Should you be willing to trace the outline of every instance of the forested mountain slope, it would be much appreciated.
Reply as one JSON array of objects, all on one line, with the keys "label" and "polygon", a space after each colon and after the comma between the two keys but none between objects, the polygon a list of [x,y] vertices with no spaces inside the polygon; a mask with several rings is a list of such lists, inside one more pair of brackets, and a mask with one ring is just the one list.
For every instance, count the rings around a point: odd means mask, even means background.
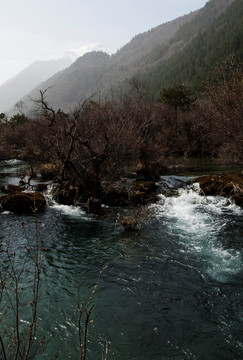
[{"label": "forested mountain slope", "polygon": [[[181,72],[177,68],[173,73],[170,68],[171,61],[180,64],[184,51],[188,45],[204,32],[208,31],[210,40],[211,33],[214,29],[214,23],[218,21],[218,17],[222,15],[236,1],[234,0],[211,0],[200,10],[190,14],[185,21],[171,37],[162,42],[150,47],[150,51],[146,53],[140,53],[140,57],[136,57],[136,64],[133,68],[128,77],[128,71],[124,71],[124,61],[118,61],[123,64],[123,78],[116,73],[109,73],[109,78],[114,80],[109,82],[117,85],[113,87],[113,97],[116,90],[118,95],[124,93],[129,94],[132,90],[128,80],[132,78],[136,80],[137,84],[145,87],[150,99],[155,99],[157,95],[158,90],[165,86],[169,86],[175,79],[176,71]],[[108,75],[103,78],[103,93],[107,93],[107,85],[106,83]],[[229,13],[230,23],[234,21],[234,11]],[[239,29],[236,28],[231,30],[239,37],[241,35]],[[177,81],[191,81],[192,76],[188,78],[182,77]],[[127,46],[134,47],[133,39]],[[201,56],[200,53],[196,53],[196,57]],[[122,52],[126,50],[126,47],[123,47]],[[210,51],[210,49],[205,49],[205,52]],[[188,67],[192,66],[188,61]],[[124,56],[120,59],[124,60]],[[239,4],[242,1],[238,0]],[[202,61],[202,66],[204,65]]]},{"label": "forested mountain slope", "polygon": [[[160,90],[176,82],[191,83],[196,90],[201,89],[203,79],[212,69],[216,62],[224,57],[229,53],[235,52],[242,59],[242,40],[243,36],[242,27],[243,22],[242,11],[243,4],[242,0],[210,0],[202,9],[157,27],[135,37],[114,55],[110,56],[101,52],[90,53],[81,57],[67,69],[55,75],[36,88],[41,90],[49,89],[46,94],[48,102],[56,109],[68,110],[77,104],[79,100],[92,96],[94,100],[100,100],[104,102],[119,98],[122,94],[131,95],[141,86],[147,98],[152,101],[156,99]],[[33,98],[39,97],[36,90],[29,95]]]},{"label": "forested mountain slope", "polygon": [[[205,80],[216,65],[222,61],[227,55],[234,54],[241,62],[243,58],[243,1],[236,0],[232,5],[204,30],[199,32],[182,50],[176,53],[166,60],[161,60],[148,71],[142,75],[143,81],[147,83],[149,88],[149,95],[151,99],[155,99],[161,89],[169,86],[175,83],[188,83],[194,91],[199,91],[203,89]],[[187,33],[188,24],[186,24],[174,38],[183,38],[183,32]],[[205,10],[208,10],[206,5]]]},{"label": "forested mountain slope", "polygon": [[119,82],[123,82],[125,78],[132,76],[136,70],[140,68],[142,60],[153,49],[169,41],[176,33],[181,25],[192,19],[196,12],[194,12],[157,27],[135,37],[126,45],[113,56],[100,52],[87,53],[78,59],[67,69],[55,75],[43,83],[37,86],[24,100],[31,104],[28,97],[35,98],[39,95],[36,90],[42,90],[49,89],[47,94],[48,100],[55,108],[69,109],[71,107],[76,105],[79,100],[93,95],[97,97],[101,95],[110,98],[114,89],[115,94],[119,86]]}]

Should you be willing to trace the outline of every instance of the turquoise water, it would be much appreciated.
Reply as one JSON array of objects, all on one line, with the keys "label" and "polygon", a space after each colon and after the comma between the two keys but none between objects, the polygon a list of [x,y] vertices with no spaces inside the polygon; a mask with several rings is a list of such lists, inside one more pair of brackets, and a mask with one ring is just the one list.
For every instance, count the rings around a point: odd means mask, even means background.
[{"label": "turquoise water", "polygon": [[[106,337],[109,343],[109,359],[143,360],[180,359],[241,359],[243,355],[243,318],[242,213],[241,208],[221,197],[201,197],[198,193],[198,185],[181,187],[175,196],[167,197],[161,194],[159,202],[150,206],[150,216],[141,229],[130,233],[124,233],[122,228],[115,226],[114,215],[118,210],[107,209],[108,216],[102,219],[85,213],[81,208],[59,205],[51,201],[47,207],[38,216],[38,233],[41,238],[47,238],[45,245],[48,249],[43,263],[41,283],[42,294],[39,301],[39,327],[38,338],[46,336],[46,344],[41,355],[35,355],[35,359],[49,359],[57,353],[58,359],[79,359],[77,318],[77,294],[84,303],[89,299],[102,268],[106,267],[102,273],[93,301],[94,305],[89,326],[87,359],[101,360]],[[12,248],[16,253],[16,264],[21,264],[26,239],[21,228],[21,222],[25,222],[26,234],[35,243],[36,219],[33,215],[19,216],[8,213],[0,213],[0,235],[1,249],[9,240]],[[2,174],[8,174],[8,179],[18,179],[16,168],[22,164],[4,164],[1,169]],[[26,299],[31,290],[31,265],[28,263],[24,286]],[[23,322],[28,320],[28,313],[23,312]],[[166,181],[171,184],[172,178],[168,177]],[[2,182],[6,181],[3,175]]]}]

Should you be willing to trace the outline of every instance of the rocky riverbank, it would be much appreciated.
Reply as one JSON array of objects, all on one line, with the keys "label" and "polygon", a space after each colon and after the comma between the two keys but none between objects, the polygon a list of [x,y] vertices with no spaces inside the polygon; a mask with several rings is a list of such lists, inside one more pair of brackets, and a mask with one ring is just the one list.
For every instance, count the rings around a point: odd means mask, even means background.
[{"label": "rocky riverbank", "polygon": [[[156,202],[158,198],[158,194],[162,193],[167,196],[171,196],[171,194],[175,194],[176,188],[166,186],[162,179],[158,182],[145,180],[139,180],[127,178],[116,182],[101,181],[100,186],[99,196],[95,197],[83,192],[78,188],[74,187],[68,182],[62,183],[55,186],[52,191],[52,196],[58,203],[66,205],[76,205],[78,206],[86,204],[86,208],[88,212],[100,215],[104,215],[104,209],[102,205],[106,205],[112,207],[134,208]],[[31,192],[26,191],[24,187],[10,184],[1,188],[1,192],[7,193],[0,198],[1,209],[4,211],[10,211],[16,213],[23,213],[28,211],[37,212],[46,205],[46,201],[44,193],[48,184],[37,184],[33,187]],[[232,198],[237,205],[243,206],[243,177],[242,171],[229,173],[220,175],[212,175],[200,176],[191,181],[200,183],[201,195],[224,196]],[[182,182],[180,186],[187,185]]]},{"label": "rocky riverbank", "polygon": [[204,195],[210,195],[215,196],[217,195],[230,197],[234,200],[237,205],[243,206],[243,171],[236,171],[238,172],[233,172],[220,175],[209,175],[198,177],[193,181],[200,184],[201,193]]}]

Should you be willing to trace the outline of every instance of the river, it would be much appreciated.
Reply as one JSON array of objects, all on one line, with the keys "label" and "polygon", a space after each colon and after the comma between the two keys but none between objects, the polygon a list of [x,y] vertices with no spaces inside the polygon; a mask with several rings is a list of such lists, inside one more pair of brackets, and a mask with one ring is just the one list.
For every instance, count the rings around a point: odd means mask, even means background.
[{"label": "river", "polygon": [[[77,293],[82,301],[88,301],[103,267],[99,283],[93,298],[94,307],[89,325],[87,359],[101,360],[106,338],[109,343],[109,359],[122,360],[158,360],[171,359],[230,360],[243,358],[243,316],[242,213],[242,209],[223,197],[199,196],[198,185],[182,186],[174,196],[166,197],[161,194],[159,202],[150,206],[151,215],[139,230],[127,233],[119,226],[115,226],[114,219],[110,216],[101,218],[85,213],[82,209],[71,206],[59,205],[51,201],[45,209],[38,214],[38,231],[42,238],[46,238],[45,245],[48,249],[44,260],[41,281],[43,292],[39,301],[39,337],[45,335],[45,346],[41,355],[36,355],[34,359],[49,359],[56,354],[58,359],[79,359],[77,319]],[[36,217],[32,215],[19,216],[9,213],[0,213],[0,246],[3,248],[8,240],[20,259],[26,240],[21,227],[24,221],[28,238],[34,242],[36,231]],[[17,183],[24,164],[17,161],[7,161],[0,164],[0,183]],[[185,181],[185,177],[166,176],[160,179],[170,184],[174,181]],[[24,285],[25,291],[31,291],[28,277]]]}]

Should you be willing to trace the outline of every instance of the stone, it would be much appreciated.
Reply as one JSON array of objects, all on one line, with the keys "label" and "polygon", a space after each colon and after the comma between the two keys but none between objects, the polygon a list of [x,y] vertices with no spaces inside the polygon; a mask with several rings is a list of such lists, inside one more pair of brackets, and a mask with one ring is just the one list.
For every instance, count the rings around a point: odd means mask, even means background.
[{"label": "stone", "polygon": [[125,216],[121,217],[121,216],[118,212],[117,216],[117,220],[116,221],[121,224],[126,232],[128,232],[136,230],[136,226],[139,224],[139,220],[133,217],[129,216]]},{"label": "stone", "polygon": [[33,193],[22,192],[22,193],[18,192],[20,193],[9,194],[4,196],[0,198],[0,203],[3,211],[8,211],[13,212],[17,214],[21,214],[27,212],[37,213],[46,203],[44,196],[40,193],[35,192]]},{"label": "stone", "polygon": [[22,192],[23,188],[21,186],[10,184],[3,186],[0,187],[0,191],[4,193],[11,193]]},{"label": "stone", "polygon": [[77,194],[77,188],[76,188],[71,185],[67,183],[65,184],[61,184],[57,191],[56,195],[54,196],[56,201],[61,204],[66,205],[72,205],[75,203],[75,199]]},{"label": "stone", "polygon": [[96,198],[90,197],[87,202],[87,209],[89,213],[91,213],[99,215],[104,215],[104,211],[102,207],[101,200]]},{"label": "stone", "polygon": [[199,182],[201,190],[204,195],[213,195],[230,196],[234,195],[243,191],[243,180],[242,171],[237,171],[239,172],[235,172],[219,175],[208,175],[196,178],[193,182]]},{"label": "stone", "polygon": [[42,179],[48,180],[55,179],[57,171],[57,167],[56,165],[51,163],[47,163],[47,164],[42,165],[39,170],[39,171],[41,175]]},{"label": "stone", "polygon": [[120,185],[115,183],[109,182],[108,183],[107,181],[102,183],[102,189],[101,194],[102,202],[107,205],[110,206],[126,206],[128,203],[128,191],[126,186],[124,185]]},{"label": "stone", "polygon": [[7,187],[7,192],[13,193],[22,192],[23,188],[22,190],[21,186],[10,184],[8,184]]},{"label": "stone", "polygon": [[47,190],[48,184],[44,183],[40,183],[35,186],[35,190],[38,192],[42,192]]},{"label": "stone", "polygon": [[243,207],[243,195],[241,194],[236,194],[232,196],[232,198],[234,201],[236,205]]},{"label": "stone", "polygon": [[135,204],[146,204],[150,202],[153,202],[157,200],[157,191],[158,187],[156,183],[152,181],[135,181],[132,185],[130,189],[130,201]]}]

